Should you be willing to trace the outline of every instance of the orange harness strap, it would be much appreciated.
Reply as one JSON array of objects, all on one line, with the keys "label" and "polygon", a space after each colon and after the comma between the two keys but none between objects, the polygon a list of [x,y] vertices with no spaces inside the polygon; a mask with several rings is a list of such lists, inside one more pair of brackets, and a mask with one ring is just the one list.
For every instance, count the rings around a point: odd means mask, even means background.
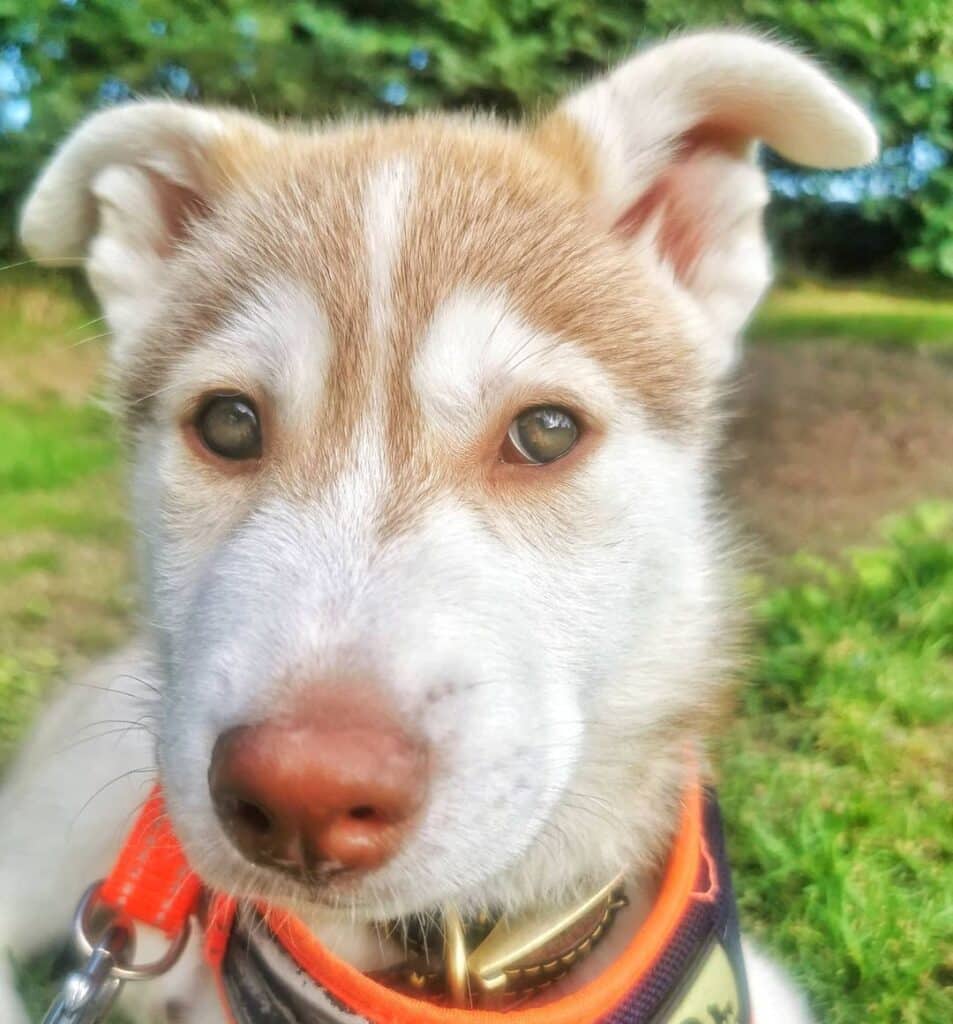
[{"label": "orange harness strap", "polygon": [[[636,991],[654,983],[649,977],[679,943],[692,917],[714,912],[720,900],[731,899],[730,881],[716,862],[722,855],[709,848],[707,822],[711,807],[697,783],[686,795],[681,825],[655,905],[623,953],[601,975],[575,992],[543,1006],[506,1012],[454,1009],[422,1001],[387,988],[330,954],[298,919],[261,905],[258,913],[286,955],[330,997],[358,1019],[381,1024],[535,1024],[594,1024],[599,1021],[642,1020],[642,1016],[617,1016],[615,1010]],[[161,791],[154,789],[100,894],[105,903],[174,938],[202,905],[206,957],[217,978],[227,1011],[230,1006],[226,991],[227,958],[235,921],[236,904],[221,894],[204,894],[201,882],[191,870],[167,819]],[[730,987],[734,1015],[723,1018],[741,1024],[749,1021],[742,966],[739,959],[740,987]],[[720,843],[720,824],[714,834]]]},{"label": "orange harness strap", "polygon": [[170,826],[160,789],[156,787],[152,792],[116,862],[99,893],[100,899],[108,905],[137,921],[158,929],[171,938],[179,934],[189,918],[197,909],[202,887],[200,879],[190,869],[181,847]]},{"label": "orange harness strap", "polygon": [[688,795],[681,827],[659,895],[649,916],[620,957],[595,979],[577,991],[554,1002],[526,1010],[499,1011],[454,1009],[418,1000],[385,987],[329,953],[298,920],[273,911],[265,915],[271,929],[296,963],[357,1015],[381,1024],[516,1024],[592,1024],[604,1018],[639,983],[669,941],[695,896],[705,899],[709,895],[693,893],[702,854],[701,791],[696,785]]}]

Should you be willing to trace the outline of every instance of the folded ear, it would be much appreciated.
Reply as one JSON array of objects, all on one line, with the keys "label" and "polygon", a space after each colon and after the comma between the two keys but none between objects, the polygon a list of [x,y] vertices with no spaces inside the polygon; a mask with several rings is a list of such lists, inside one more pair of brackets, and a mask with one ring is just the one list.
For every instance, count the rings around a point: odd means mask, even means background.
[{"label": "folded ear", "polygon": [[149,101],[108,109],[84,121],[57,151],[35,185],[22,212],[20,231],[24,246],[38,261],[53,265],[83,260],[113,332],[120,334],[142,316],[141,304],[161,278],[163,262],[188,232],[195,219],[203,216],[245,157],[265,145],[272,130],[250,117],[165,101]]},{"label": "folded ear", "polygon": [[865,113],[814,64],[787,48],[740,33],[715,32],[684,36],[641,53],[568,98],[538,129],[545,145],[547,133],[564,133],[568,117],[592,158],[594,207],[609,227],[639,244],[652,248],[705,318],[710,334],[710,357],[714,371],[724,371],[734,362],[737,336],[770,280],[770,261],[761,226],[761,212],[769,197],[764,177],[755,162],[755,140],[763,140],[788,160],[820,168],[842,168],[869,162],[877,156],[877,135]]}]

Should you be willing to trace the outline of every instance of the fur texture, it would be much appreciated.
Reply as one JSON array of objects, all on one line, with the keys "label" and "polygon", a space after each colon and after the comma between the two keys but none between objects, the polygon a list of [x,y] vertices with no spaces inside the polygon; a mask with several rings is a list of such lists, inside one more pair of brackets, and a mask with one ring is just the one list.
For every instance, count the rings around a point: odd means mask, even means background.
[{"label": "fur texture", "polygon": [[[128,432],[147,628],[141,649],[91,677],[113,692],[71,694],[27,750],[0,800],[7,842],[0,854],[0,941],[25,952],[49,938],[118,842],[136,790],[80,813],[68,850],[60,840],[79,804],[118,768],[157,766],[175,825],[195,866],[213,885],[291,906],[360,967],[374,960],[361,922],[440,906],[513,908],[551,899],[624,867],[644,879],[665,854],[677,819],[688,749],[701,750],[732,675],[734,621],[722,523],[710,491],[719,381],[736,358],[737,335],[770,278],[759,215],[767,194],[752,152],[760,137],[792,159],[832,168],[871,160],[877,145],[867,118],[813,65],[791,52],[741,34],[685,36],[627,62],[536,124],[515,127],[480,118],[428,118],[321,129],[271,126],[237,114],[152,101],[102,113],[83,124],[53,159],[24,211],[24,242],[45,261],[83,256],[113,333],[113,369]],[[438,767],[422,821],[399,856],[359,881],[332,882],[318,895],[242,860],[214,817],[205,780],[214,739],[231,726],[260,720],[312,693],[371,679],[430,744]],[[189,443],[189,423],[203,395],[224,390],[249,394],[260,409],[266,442],[259,463],[224,466]],[[584,432],[572,454],[545,469],[502,463],[498,453],[508,425],[523,409],[547,403],[572,409]],[[155,714],[155,748],[135,733],[114,747],[115,764],[76,754],[67,773],[49,752],[76,728],[75,714],[97,720],[110,702],[129,700]],[[0,1016],[16,1019],[12,992],[0,985]],[[44,894],[25,879],[41,857]],[[190,975],[182,998],[202,1022]],[[23,815],[41,793],[45,813]]]}]

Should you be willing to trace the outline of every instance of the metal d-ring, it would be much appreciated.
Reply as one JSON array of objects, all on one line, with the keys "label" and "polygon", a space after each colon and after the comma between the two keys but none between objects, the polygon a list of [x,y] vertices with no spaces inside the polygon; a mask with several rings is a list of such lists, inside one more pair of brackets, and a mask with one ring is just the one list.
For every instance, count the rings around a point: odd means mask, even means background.
[{"label": "metal d-ring", "polygon": [[[154,978],[168,972],[180,958],[190,938],[191,926],[187,919],[181,930],[175,937],[162,957],[141,965],[134,964],[126,965],[115,963],[110,967],[110,975],[122,981],[139,981]],[[89,886],[76,909],[73,924],[74,941],[81,954],[86,957],[91,956],[99,944],[91,938],[94,911],[104,880],[100,879]],[[133,926],[124,916],[113,911],[114,918],[111,924],[124,926],[133,935]]]}]

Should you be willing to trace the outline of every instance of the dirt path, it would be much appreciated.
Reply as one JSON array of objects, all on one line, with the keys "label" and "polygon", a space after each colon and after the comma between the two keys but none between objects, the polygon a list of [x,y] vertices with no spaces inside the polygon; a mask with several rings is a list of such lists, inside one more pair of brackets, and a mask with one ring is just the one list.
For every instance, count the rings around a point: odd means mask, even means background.
[{"label": "dirt path", "polygon": [[802,548],[828,553],[872,538],[878,519],[928,498],[953,499],[953,352],[932,354],[864,348],[856,345],[801,344],[750,348],[734,404],[738,415],[730,429],[727,447],[726,489],[752,532],[763,541],[764,554],[786,553]]}]

